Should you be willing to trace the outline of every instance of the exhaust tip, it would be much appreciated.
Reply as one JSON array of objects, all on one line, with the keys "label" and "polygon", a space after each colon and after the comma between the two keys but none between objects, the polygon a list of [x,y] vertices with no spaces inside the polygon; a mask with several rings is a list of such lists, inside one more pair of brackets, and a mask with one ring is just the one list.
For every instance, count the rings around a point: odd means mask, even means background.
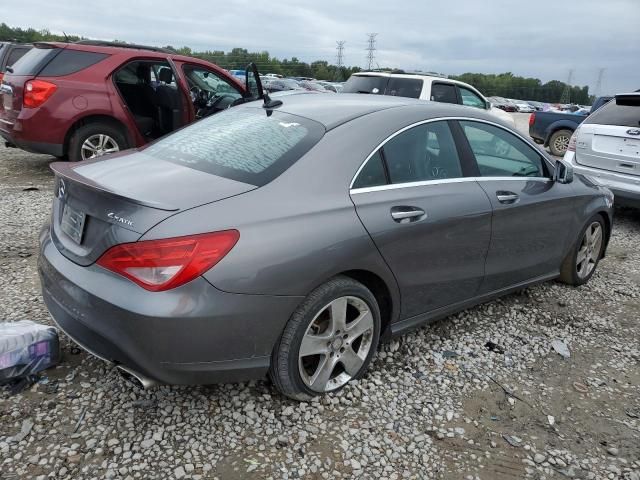
[{"label": "exhaust tip", "polygon": [[126,367],[119,365],[116,366],[121,377],[131,384],[139,388],[144,389],[148,389],[158,384],[157,382],[138,373]]}]

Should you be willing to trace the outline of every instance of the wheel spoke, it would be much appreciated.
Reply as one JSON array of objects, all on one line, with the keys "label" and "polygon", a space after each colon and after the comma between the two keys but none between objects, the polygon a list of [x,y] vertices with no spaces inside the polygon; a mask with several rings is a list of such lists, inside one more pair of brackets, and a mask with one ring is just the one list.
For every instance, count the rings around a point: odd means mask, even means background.
[{"label": "wheel spoke", "polygon": [[592,248],[598,247],[598,252],[599,252],[602,240],[602,229],[598,226],[593,233],[591,240],[591,244]]},{"label": "wheel spoke", "polygon": [[352,322],[348,325],[346,331],[351,341],[352,341],[358,338],[363,334],[373,328],[373,318],[371,313],[368,309],[367,311],[363,312]]},{"label": "wheel spoke", "polygon": [[583,246],[578,252],[576,260],[576,265],[579,266],[584,262],[587,257],[587,247]]},{"label": "wheel spoke", "polygon": [[335,300],[330,304],[331,320],[331,325],[332,333],[334,333],[338,330],[342,332],[346,330],[346,322],[347,308],[348,302],[346,297],[342,297]]},{"label": "wheel spoke", "polygon": [[341,355],[340,360],[346,372],[352,377],[356,375],[362,366],[364,360],[359,357],[349,345]]},{"label": "wheel spoke", "polygon": [[313,335],[308,333],[308,334],[304,336],[301,343],[299,356],[303,357],[320,354],[324,354],[328,353],[328,347],[327,343],[330,342],[330,338],[325,336]]},{"label": "wheel spoke", "polygon": [[585,235],[586,244],[589,245],[591,244],[592,238],[592,228],[591,226],[586,230]]},{"label": "wheel spoke", "polygon": [[314,374],[310,380],[310,386],[315,390],[320,391],[324,391],[329,380],[335,368],[337,361],[336,357],[334,356],[325,355],[321,360]]},{"label": "wheel spoke", "polygon": [[103,150],[103,153],[108,154],[106,153],[111,153],[118,152],[119,150],[119,148],[115,147],[113,148],[111,148]]}]

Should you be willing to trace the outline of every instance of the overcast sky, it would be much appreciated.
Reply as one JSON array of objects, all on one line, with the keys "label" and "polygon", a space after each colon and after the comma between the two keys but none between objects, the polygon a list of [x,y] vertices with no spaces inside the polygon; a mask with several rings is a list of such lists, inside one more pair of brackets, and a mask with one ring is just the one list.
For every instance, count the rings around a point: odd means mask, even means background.
[{"label": "overcast sky", "polygon": [[366,60],[367,32],[377,32],[376,61],[380,66],[458,74],[466,72],[495,73],[510,71],[518,75],[566,81],[570,68],[574,70],[572,84],[589,85],[593,94],[600,68],[605,68],[600,94],[640,89],[640,0],[405,0],[401,1],[349,0],[327,0],[308,2],[289,0],[272,0],[265,2],[254,0],[199,1],[187,0],[57,0],[30,0],[26,3],[14,2],[2,8],[2,21],[12,26],[41,28],[99,39],[113,39],[156,45],[189,46],[195,50],[214,49],[227,51],[234,47],[243,47],[253,51],[267,51],[278,58],[295,56],[306,62],[322,59],[334,62],[336,57],[335,40],[345,40],[345,64],[365,67]]}]

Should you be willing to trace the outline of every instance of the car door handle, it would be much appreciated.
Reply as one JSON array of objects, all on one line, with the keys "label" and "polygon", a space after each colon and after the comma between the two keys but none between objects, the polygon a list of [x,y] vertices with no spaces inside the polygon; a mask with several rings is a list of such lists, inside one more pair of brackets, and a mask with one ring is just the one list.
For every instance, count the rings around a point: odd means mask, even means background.
[{"label": "car door handle", "polygon": [[391,216],[396,222],[401,223],[406,223],[415,221],[420,220],[426,216],[425,211],[421,209],[416,207],[404,206],[400,206],[396,207],[391,207]]},{"label": "car door handle", "polygon": [[505,191],[498,191],[497,193],[496,191],[496,196],[499,202],[502,203],[507,204],[511,204],[517,202],[519,199],[519,195],[513,192]]}]

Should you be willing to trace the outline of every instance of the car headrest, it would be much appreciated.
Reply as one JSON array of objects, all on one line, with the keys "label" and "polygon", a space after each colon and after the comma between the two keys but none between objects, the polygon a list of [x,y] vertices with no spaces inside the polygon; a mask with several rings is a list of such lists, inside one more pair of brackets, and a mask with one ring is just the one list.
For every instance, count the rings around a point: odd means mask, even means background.
[{"label": "car headrest", "polygon": [[168,84],[172,82],[173,78],[173,73],[171,69],[166,67],[159,69],[159,80],[163,82]]}]

